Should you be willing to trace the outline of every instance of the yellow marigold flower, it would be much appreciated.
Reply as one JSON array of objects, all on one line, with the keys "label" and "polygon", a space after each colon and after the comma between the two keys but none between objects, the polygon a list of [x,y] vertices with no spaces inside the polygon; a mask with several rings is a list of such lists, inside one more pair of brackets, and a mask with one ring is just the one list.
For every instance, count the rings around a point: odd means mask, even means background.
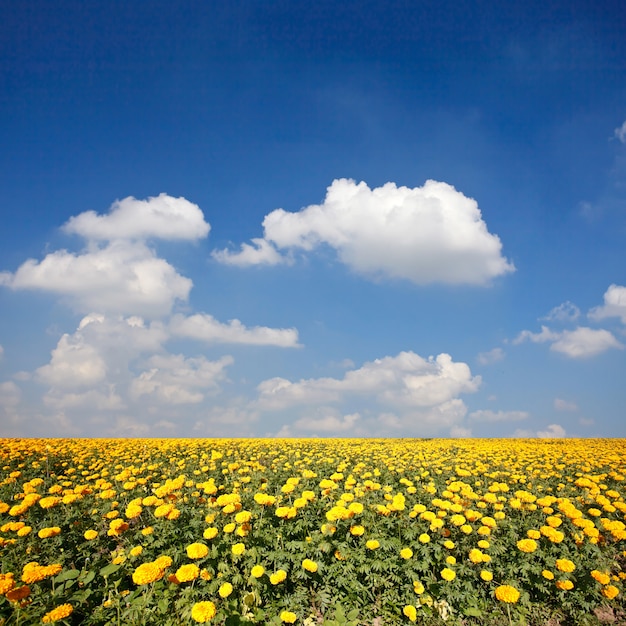
[{"label": "yellow marigold flower", "polygon": [[24,565],[22,575],[22,581],[28,584],[34,583],[56,575],[62,571],[62,566],[59,564],[54,564],[46,566],[42,566],[38,563],[33,561]]},{"label": "yellow marigold flower", "polygon": [[576,568],[575,564],[571,560],[567,559],[556,559],[556,567],[559,571],[564,572],[573,572]]},{"label": "yellow marigold flower", "polygon": [[231,523],[226,524],[223,528],[223,532],[227,534],[234,532],[235,528],[236,528],[236,524],[231,522]]},{"label": "yellow marigold flower", "polygon": [[556,584],[557,588],[561,590],[571,590],[574,586],[573,582],[570,580],[560,580],[556,582]]},{"label": "yellow marigold flower", "polygon": [[17,536],[21,537],[26,536],[32,531],[32,527],[30,526],[24,526],[17,531]]},{"label": "yellow marigold flower", "polygon": [[304,559],[302,562],[302,567],[307,571],[313,573],[317,572],[318,568],[318,564],[314,561],[310,559]]},{"label": "yellow marigold flower", "polygon": [[450,565],[455,565],[456,563],[456,559],[454,556],[450,555],[446,557],[446,563]]},{"label": "yellow marigold flower", "polygon": [[228,582],[224,582],[219,588],[218,593],[222,598],[226,598],[232,594],[233,588],[232,584]]},{"label": "yellow marigold flower", "polygon": [[153,527],[151,526],[145,528],[141,530],[142,535],[146,536],[152,534],[154,531]]},{"label": "yellow marigold flower", "polygon": [[424,585],[419,581],[413,581],[413,589],[415,593],[419,595],[423,593],[425,589]]},{"label": "yellow marigold flower", "polygon": [[537,540],[541,537],[541,533],[537,530],[533,529],[529,529],[526,534],[529,539]]},{"label": "yellow marigold flower", "polygon": [[129,552],[131,556],[136,557],[134,556],[139,556],[143,551],[143,547],[141,546],[135,546]]},{"label": "yellow marigold flower", "polygon": [[610,575],[606,572],[602,572],[598,570],[591,571],[591,576],[598,582],[603,585],[607,585],[611,580]]},{"label": "yellow marigold flower", "polygon": [[536,541],[532,539],[522,539],[517,542],[517,548],[521,551],[526,553],[530,553],[535,551],[538,547]]},{"label": "yellow marigold flower", "polygon": [[57,505],[61,502],[61,498],[53,496],[45,497],[39,500],[39,505],[44,509],[49,509]]},{"label": "yellow marigold flower", "polygon": [[233,545],[232,546],[231,550],[233,555],[237,556],[241,555],[245,552],[246,548],[244,544],[240,542]]},{"label": "yellow marigold flower", "polygon": [[49,528],[45,528],[41,529],[38,533],[39,538],[48,538],[56,536],[60,534],[62,530],[58,527],[47,527]]},{"label": "yellow marigold flower", "polygon": [[214,527],[209,527],[204,530],[203,535],[204,539],[210,540],[216,537],[217,536],[219,532],[218,528]]},{"label": "yellow marigold flower", "polygon": [[405,548],[401,549],[400,554],[401,558],[407,560],[413,557],[413,551],[409,548]]},{"label": "yellow marigold flower", "polygon": [[378,549],[380,546],[379,540],[371,539],[366,542],[366,548],[370,550],[374,550]]},{"label": "yellow marigold flower", "polygon": [[452,570],[448,568],[444,568],[440,573],[442,578],[447,581],[451,581],[455,579],[456,577],[456,573]]},{"label": "yellow marigold flower", "polygon": [[426,533],[422,533],[418,538],[419,541],[424,544],[429,543],[431,539],[429,535]]},{"label": "yellow marigold flower", "polygon": [[358,515],[362,513],[364,509],[363,504],[359,502],[351,502],[348,507],[348,510],[353,513]]},{"label": "yellow marigold flower", "polygon": [[282,611],[280,614],[280,618],[282,622],[291,624],[295,623],[297,619],[297,615],[295,613],[288,611]]},{"label": "yellow marigold flower", "polygon": [[495,593],[496,599],[502,602],[509,603],[517,603],[520,597],[520,593],[515,587],[508,585],[500,585],[495,589]]},{"label": "yellow marigold flower", "polygon": [[542,575],[545,579],[549,580],[553,580],[554,579],[554,575],[551,571],[543,569],[545,570],[542,571]]},{"label": "yellow marigold flower", "polygon": [[349,532],[354,536],[360,536],[364,534],[365,530],[366,529],[362,526],[360,525],[350,526]]},{"label": "yellow marigold flower", "polygon": [[187,556],[192,559],[198,559],[203,558],[207,555],[209,551],[208,547],[204,544],[200,543],[191,543],[186,549]]},{"label": "yellow marigold flower", "polygon": [[247,523],[251,521],[252,516],[251,512],[246,510],[240,510],[235,516],[235,521],[239,524]]},{"label": "yellow marigold flower", "polygon": [[125,511],[125,515],[127,519],[132,519],[138,517],[142,512],[142,507],[136,504],[129,504]]},{"label": "yellow marigold flower", "polygon": [[170,556],[164,555],[159,557],[153,562],[157,565],[157,566],[163,569],[165,569],[171,566],[173,562],[173,560]]},{"label": "yellow marigold flower", "polygon": [[154,562],[148,562],[137,567],[133,573],[132,578],[134,583],[138,585],[148,584],[161,579],[164,574],[164,569],[160,567]]},{"label": "yellow marigold flower", "polygon": [[417,611],[415,606],[413,605],[406,605],[403,609],[403,613],[411,622],[415,622],[417,617]]},{"label": "yellow marigold flower", "polygon": [[15,587],[14,573],[8,573],[6,574],[0,574],[0,595],[4,595]]},{"label": "yellow marigold flower", "polygon": [[206,569],[202,569],[200,572],[200,577],[202,580],[209,581],[212,579],[212,574]]},{"label": "yellow marigold flower", "polygon": [[210,601],[202,601],[195,604],[192,608],[191,616],[194,621],[200,623],[205,623],[211,620],[215,616],[216,612],[216,608],[214,603]]},{"label": "yellow marigold flower", "polygon": [[619,593],[619,589],[616,587],[612,585],[607,585],[607,586],[603,588],[601,592],[606,598],[611,599],[615,598]]},{"label": "yellow marigold flower", "polygon": [[286,579],[287,575],[285,571],[281,569],[280,569],[270,575],[270,580],[271,584],[276,585],[282,582]]},{"label": "yellow marigold flower", "polygon": [[471,562],[475,564],[483,562],[483,554],[480,549],[474,548],[470,550],[469,555],[469,559]]},{"label": "yellow marigold flower", "polygon": [[550,516],[546,518],[546,523],[551,527],[555,528],[559,527],[562,523],[562,519],[558,517],[554,516]]},{"label": "yellow marigold flower", "polygon": [[256,565],[252,567],[251,571],[251,575],[255,578],[260,578],[265,572],[265,570],[263,566],[259,565]]},{"label": "yellow marigold flower", "polygon": [[490,571],[486,570],[481,570],[480,574],[480,578],[484,581],[489,582],[493,579],[493,575]]},{"label": "yellow marigold flower", "polygon": [[450,540],[446,540],[443,544],[447,549],[453,549],[455,548],[455,544],[454,542]]},{"label": "yellow marigold flower", "polygon": [[29,596],[31,592],[30,586],[26,585],[21,586],[13,588],[6,593],[5,596],[10,602],[19,602],[23,600]]},{"label": "yellow marigold flower", "polygon": [[84,536],[85,539],[89,541],[94,539],[98,536],[98,532],[92,529],[85,531]]},{"label": "yellow marigold flower", "polygon": [[52,623],[58,621],[67,617],[73,612],[73,606],[68,603],[59,606],[45,614],[42,619],[42,623]]}]

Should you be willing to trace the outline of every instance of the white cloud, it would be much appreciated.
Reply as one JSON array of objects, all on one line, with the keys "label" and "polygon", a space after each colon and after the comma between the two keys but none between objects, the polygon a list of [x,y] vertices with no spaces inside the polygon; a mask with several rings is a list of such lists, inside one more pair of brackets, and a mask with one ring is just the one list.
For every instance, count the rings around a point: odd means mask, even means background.
[{"label": "white cloud", "polygon": [[209,361],[204,357],[186,358],[182,355],[154,355],[148,359],[146,370],[133,380],[130,386],[130,397],[136,400],[141,398],[171,405],[188,404],[196,404],[202,402],[208,393],[213,393],[219,390],[221,383],[227,380],[225,368],[234,362],[231,356],[225,356],[216,361]]},{"label": "white cloud", "polygon": [[557,424],[549,424],[546,430],[536,432],[536,436],[539,438],[562,438],[566,436],[566,431],[561,425]]},{"label": "white cloud", "polygon": [[63,227],[66,232],[77,234],[91,241],[126,239],[140,239],[157,238],[165,240],[196,240],[207,236],[210,228],[200,208],[182,197],[176,198],[161,192],[159,196],[141,200],[129,197],[117,201],[110,207],[108,215],[99,215],[92,211],[87,211],[71,218]]},{"label": "white cloud", "polygon": [[604,319],[608,317],[619,317],[622,323],[626,324],[626,287],[614,284],[611,284],[604,295],[604,305],[592,309],[588,314],[591,319],[598,320]]},{"label": "white cloud", "polygon": [[571,358],[584,358],[594,356],[613,348],[622,349],[625,347],[614,336],[610,331],[602,329],[593,329],[586,327],[579,327],[572,331],[564,331],[556,341],[551,346],[551,350],[562,353]]},{"label": "white cloud", "polygon": [[469,419],[479,422],[486,422],[490,423],[497,422],[503,422],[518,421],[526,419],[529,417],[529,413],[525,411],[508,411],[479,410],[469,413]]},{"label": "white cloud", "polygon": [[624,121],[621,126],[615,129],[614,132],[614,136],[622,143],[626,143],[626,121]]},{"label": "white cloud", "polygon": [[92,411],[117,411],[125,409],[126,406],[122,398],[116,393],[113,385],[109,385],[108,391],[104,392],[96,390],[91,390],[84,392],[62,392],[57,389],[52,390],[44,396],[44,404],[59,410],[65,410],[88,409]]},{"label": "white cloud", "polygon": [[554,308],[544,317],[540,318],[542,320],[551,321],[568,322],[575,321],[580,315],[580,309],[570,301],[567,301]]},{"label": "white cloud", "polygon": [[542,326],[541,333],[533,333],[527,330],[522,331],[512,342],[517,345],[527,341],[535,343],[551,342],[550,350],[561,353],[571,358],[582,358],[594,356],[613,348],[620,349],[625,347],[614,336],[611,332],[603,329],[593,329],[586,327],[578,327],[573,330],[567,330],[560,332],[551,331],[548,327]]},{"label": "white cloud", "polygon": [[572,402],[559,398],[555,398],[553,405],[554,405],[555,410],[560,411],[577,411],[578,407],[576,403]]},{"label": "white cloud", "polygon": [[453,426],[450,431],[450,437],[455,438],[468,438],[472,436],[472,432],[471,429],[460,426]]},{"label": "white cloud", "polygon": [[228,250],[213,251],[212,256],[221,263],[243,267],[254,265],[275,265],[293,262],[289,257],[283,257],[270,242],[262,238],[252,238],[252,245],[245,243],[241,244],[241,250],[235,253]]},{"label": "white cloud", "polygon": [[429,180],[421,188],[398,187],[392,182],[371,190],[364,182],[357,184],[353,180],[339,179],[332,183],[322,204],[308,206],[293,214],[278,208],[266,216],[263,222],[264,238],[253,240],[256,248],[244,247],[240,253],[216,252],[214,256],[219,260],[242,265],[267,262],[278,259],[266,244],[272,244],[275,248],[291,251],[298,249],[309,252],[325,244],[335,249],[340,260],[356,272],[373,278],[386,277],[406,279],[418,284],[436,283],[485,285],[498,276],[514,271],[514,266],[501,255],[502,246],[499,238],[489,232],[475,200],[468,198],[448,184]]},{"label": "white cloud", "polygon": [[47,255],[40,263],[31,258],[22,264],[14,274],[6,273],[0,274],[0,283],[13,289],[32,289],[50,292],[69,298],[72,305],[80,312],[98,311],[108,313],[157,317],[168,314],[176,300],[186,301],[192,286],[191,280],[178,274],[174,268],[163,259],[159,258],[144,243],[119,240],[111,243],[102,248],[92,245],[80,254],[60,250]]},{"label": "white cloud", "polygon": [[349,432],[354,436],[355,429],[361,418],[360,413],[354,413],[346,415],[337,415],[333,412],[326,412],[326,414],[320,417],[307,417],[296,420],[291,426],[294,430],[310,433],[322,433],[325,435],[344,435]]},{"label": "white cloud", "polygon": [[209,314],[197,314],[186,316],[178,314],[172,317],[169,327],[172,335],[194,339],[212,343],[227,343],[263,346],[300,347],[298,340],[298,332],[295,328],[281,329],[258,326],[249,329],[237,319],[231,320],[226,324],[219,322]]},{"label": "white cloud", "polygon": [[21,397],[21,390],[13,381],[8,381],[0,383],[0,407],[7,408],[14,408],[20,403]]},{"label": "white cloud", "polygon": [[495,363],[500,361],[504,359],[505,353],[502,348],[497,347],[487,352],[482,352],[478,354],[476,360],[481,365],[487,365]]}]

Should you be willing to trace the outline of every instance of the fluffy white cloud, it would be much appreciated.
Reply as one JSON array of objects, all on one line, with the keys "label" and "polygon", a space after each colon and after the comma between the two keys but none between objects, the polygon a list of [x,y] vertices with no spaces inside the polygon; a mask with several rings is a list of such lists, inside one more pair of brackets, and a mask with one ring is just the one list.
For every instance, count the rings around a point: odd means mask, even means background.
[{"label": "fluffy white cloud", "polygon": [[226,380],[225,368],[233,363],[232,357],[225,356],[216,361],[209,361],[204,357],[186,358],[182,355],[153,355],[148,361],[146,370],[133,380],[130,386],[130,395],[135,401],[141,398],[156,402],[174,405],[185,404],[196,404],[203,401],[207,394],[218,390],[220,383]]},{"label": "fluffy white cloud", "polygon": [[355,429],[361,419],[360,413],[354,413],[346,415],[339,415],[335,412],[326,410],[322,416],[317,416],[297,419],[292,426],[293,429],[299,432],[329,435],[344,435],[349,432],[351,436],[355,436]]},{"label": "fluffy white cloud", "polygon": [[294,328],[282,329],[259,326],[248,328],[237,319],[231,320],[226,324],[218,322],[215,318],[207,314],[197,314],[186,316],[178,314],[172,317],[169,327],[172,335],[194,339],[212,343],[225,343],[255,345],[260,346],[299,347],[298,338],[298,331]]},{"label": "fluffy white cloud", "polygon": [[21,389],[12,381],[8,381],[0,383],[0,407],[7,408],[13,408],[17,406],[21,399]]},{"label": "fluffy white cloud", "polygon": [[264,238],[254,240],[256,248],[245,247],[238,253],[222,251],[214,253],[217,259],[231,264],[246,265],[278,259],[263,241],[279,249],[311,251],[325,244],[335,249],[340,260],[354,271],[374,278],[385,277],[407,279],[417,284],[437,283],[485,285],[496,277],[514,271],[514,266],[501,255],[502,245],[499,238],[489,232],[475,200],[468,198],[448,184],[429,180],[421,188],[398,187],[392,182],[371,190],[364,182],[357,184],[353,180],[339,179],[332,183],[322,204],[308,206],[295,213],[277,209],[266,216],[263,222]]},{"label": "fluffy white cloud", "polygon": [[540,438],[562,438],[566,436],[566,431],[561,425],[557,424],[549,424],[546,430],[536,432],[536,436]]},{"label": "fluffy white cloud", "polygon": [[614,136],[622,143],[626,143],[626,121],[624,121],[620,127],[616,128],[614,132]]},{"label": "fluffy white cloud", "polygon": [[578,307],[569,301],[567,301],[554,308],[544,317],[539,319],[550,321],[566,322],[575,321],[580,315],[580,311]]},{"label": "fluffy white cloud", "polygon": [[176,300],[186,301],[192,285],[192,280],[182,276],[165,260],[157,257],[154,252],[143,243],[116,240],[101,248],[93,244],[80,254],[60,250],[47,255],[41,262],[31,259],[22,264],[14,274],[5,272],[0,275],[0,283],[13,289],[34,289],[49,292],[68,297],[73,306],[80,312],[98,311],[108,313],[157,317],[168,314]]},{"label": "fluffy white cloud", "polygon": [[271,243],[262,238],[252,238],[252,244],[242,243],[240,252],[234,253],[226,249],[219,251],[213,251],[212,256],[221,263],[243,267],[253,265],[275,265],[293,262],[290,258],[282,256]]},{"label": "fluffy white cloud", "polygon": [[551,350],[562,353],[571,358],[582,358],[594,356],[613,348],[618,349],[624,349],[623,344],[616,339],[612,333],[604,329],[593,329],[586,327],[579,327],[572,331],[564,331],[559,337],[551,346]]},{"label": "fluffy white cloud", "polygon": [[505,353],[502,348],[497,347],[487,352],[482,352],[478,354],[476,360],[481,365],[489,365],[500,361],[504,359]]},{"label": "fluffy white cloud", "polygon": [[575,402],[571,402],[560,398],[555,398],[553,405],[556,411],[577,411],[578,407]]},{"label": "fluffy white cloud", "polygon": [[619,317],[622,323],[626,324],[626,287],[614,284],[611,284],[604,295],[604,305],[596,307],[589,312],[589,317],[595,320],[599,320],[610,317]]},{"label": "fluffy white cloud", "polygon": [[159,196],[141,200],[131,197],[116,201],[110,208],[108,215],[99,215],[92,211],[87,211],[71,218],[63,227],[66,232],[80,235],[89,240],[141,239],[156,238],[167,240],[196,240],[207,236],[210,228],[200,208],[182,197],[176,198],[161,192]]},{"label": "fluffy white cloud", "polygon": [[613,334],[607,330],[601,329],[592,329],[588,327],[578,327],[573,330],[567,330],[560,332],[551,331],[548,327],[542,326],[541,333],[533,333],[527,330],[522,331],[513,341],[514,345],[529,341],[536,343],[551,342],[550,350],[561,353],[571,358],[582,358],[594,356],[613,348],[620,349],[625,347],[617,340]]},{"label": "fluffy white cloud", "polygon": [[508,411],[478,410],[470,413],[469,418],[474,421],[481,422],[486,422],[490,423],[495,422],[503,422],[518,421],[526,419],[529,417],[529,413],[525,411]]}]

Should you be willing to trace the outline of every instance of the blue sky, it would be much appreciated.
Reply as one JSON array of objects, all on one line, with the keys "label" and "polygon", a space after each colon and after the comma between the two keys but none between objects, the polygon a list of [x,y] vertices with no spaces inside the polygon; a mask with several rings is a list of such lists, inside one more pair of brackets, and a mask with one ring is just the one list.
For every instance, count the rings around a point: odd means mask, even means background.
[{"label": "blue sky", "polygon": [[626,437],[626,38],[626,13],[619,2],[529,2],[496,6],[478,2],[211,2],[50,2],[27,0],[0,9],[0,436],[529,436]]}]

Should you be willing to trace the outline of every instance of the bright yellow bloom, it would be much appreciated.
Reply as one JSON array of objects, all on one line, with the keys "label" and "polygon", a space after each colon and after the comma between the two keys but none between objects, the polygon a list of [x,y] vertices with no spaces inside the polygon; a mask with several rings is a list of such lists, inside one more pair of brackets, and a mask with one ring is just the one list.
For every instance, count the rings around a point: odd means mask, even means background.
[{"label": "bright yellow bloom", "polygon": [[280,618],[282,622],[286,623],[291,624],[295,623],[297,619],[297,615],[295,613],[288,611],[282,611],[280,614]]},{"label": "bright yellow bloom", "polygon": [[602,589],[602,593],[606,598],[611,599],[615,598],[619,593],[619,589],[616,587],[612,585],[608,585]]},{"label": "bright yellow bloom", "polygon": [[318,564],[314,561],[309,559],[304,559],[302,562],[302,567],[307,571],[313,573],[317,572],[318,568]]},{"label": "bright yellow bloom", "polygon": [[374,550],[378,549],[380,546],[379,540],[371,539],[366,542],[366,548],[370,550]]},{"label": "bright yellow bloom", "polygon": [[62,530],[58,527],[47,527],[49,528],[45,528],[41,529],[38,533],[39,538],[48,538],[56,536],[60,534]]},{"label": "bright yellow bloom", "polygon": [[411,622],[415,622],[417,617],[417,611],[415,606],[413,605],[406,605],[403,609],[403,613]]},{"label": "bright yellow bloom", "polygon": [[490,572],[486,570],[481,570],[480,574],[480,578],[484,581],[489,582],[493,579],[493,574]]},{"label": "bright yellow bloom", "polygon": [[260,578],[265,572],[265,570],[263,566],[259,565],[256,565],[252,567],[251,574],[254,578]]},{"label": "bright yellow bloom", "polygon": [[15,587],[14,573],[8,573],[6,574],[0,574],[0,595],[4,595]]},{"label": "bright yellow bloom", "polygon": [[129,551],[130,555],[134,557],[140,555],[143,551],[143,547],[141,546],[135,546]]},{"label": "bright yellow bloom", "polygon": [[602,572],[598,570],[591,571],[591,576],[598,582],[603,585],[607,585],[611,580],[610,575],[606,572]]},{"label": "bright yellow bloom", "polygon": [[195,580],[200,574],[200,570],[198,566],[194,564],[186,564],[179,567],[175,574],[176,579],[181,583],[185,582],[189,582]]},{"label": "bright yellow bloom", "polygon": [[556,582],[556,584],[557,588],[561,590],[571,590],[574,586],[573,582],[570,580],[560,580]]},{"label": "bright yellow bloom", "polygon": [[245,544],[244,544],[240,542],[233,545],[231,549],[232,553],[232,554],[237,556],[241,555],[246,551]]},{"label": "bright yellow bloom", "polygon": [[218,528],[214,527],[209,527],[204,530],[203,535],[204,539],[210,540],[216,537],[217,536],[219,532]]},{"label": "bright yellow bloom", "polygon": [[209,551],[208,547],[204,544],[200,543],[191,543],[186,549],[187,556],[192,559],[198,559],[203,558],[207,555]]},{"label": "bright yellow bloom", "polygon": [[159,567],[158,563],[152,562],[148,562],[137,567],[133,573],[132,578],[134,583],[138,585],[148,584],[161,579],[164,574],[164,568]]},{"label": "bright yellow bloom", "polygon": [[424,585],[419,581],[413,581],[413,589],[415,593],[419,595],[423,593],[425,589]]},{"label": "bright yellow bloom", "polygon": [[211,620],[215,616],[216,612],[216,608],[214,603],[210,601],[202,601],[195,604],[192,609],[191,616],[193,620],[199,623],[205,623]]},{"label": "bright yellow bloom", "polygon": [[456,563],[456,559],[454,556],[450,555],[446,557],[446,563],[450,565],[455,565]]},{"label": "bright yellow bloom", "polygon": [[559,571],[564,572],[573,572],[576,568],[575,564],[571,560],[567,559],[556,559],[556,567]]},{"label": "bright yellow bloom", "polygon": [[364,534],[365,530],[364,526],[358,525],[354,525],[356,526],[351,526],[349,530],[352,535],[355,536],[360,536]]},{"label": "bright yellow bloom", "polygon": [[522,539],[517,542],[517,548],[521,551],[527,553],[533,552],[538,548],[537,544],[535,540],[528,538],[530,539]]},{"label": "bright yellow bloom", "polygon": [[483,562],[483,554],[480,549],[474,548],[470,550],[469,555],[469,559],[471,562],[475,564]]},{"label": "bright yellow bloom", "polygon": [[287,575],[285,571],[281,569],[280,569],[270,575],[270,580],[271,584],[276,585],[282,582],[286,579]]},{"label": "bright yellow bloom", "polygon": [[431,538],[429,537],[431,536],[426,533],[422,533],[419,537],[418,539],[420,542],[425,544],[430,542]]},{"label": "bright yellow bloom", "polygon": [[89,541],[94,539],[98,536],[98,532],[92,529],[85,531],[84,536],[85,539]]},{"label": "bright yellow bloom", "polygon": [[553,580],[554,579],[554,575],[551,571],[543,569],[545,570],[542,571],[542,575],[545,579],[549,580]]},{"label": "bright yellow bloom", "polygon": [[42,623],[52,623],[58,621],[67,617],[73,612],[73,606],[68,603],[59,606],[45,614],[42,619]]},{"label": "bright yellow bloom", "polygon": [[54,564],[46,566],[42,566],[35,562],[30,562],[24,565],[22,575],[22,581],[28,584],[31,584],[45,579],[49,577],[55,576],[62,571],[62,566],[59,564]]},{"label": "bright yellow bloom", "polygon": [[456,573],[452,570],[448,568],[444,568],[440,573],[442,578],[447,581],[451,581],[455,579],[456,577]]},{"label": "bright yellow bloom", "polygon": [[222,598],[226,598],[232,594],[233,588],[232,584],[228,582],[224,582],[219,588],[218,593]]},{"label": "bright yellow bloom", "polygon": [[413,551],[409,548],[405,548],[401,549],[400,554],[401,558],[405,559],[406,560],[410,559],[413,555]]},{"label": "bright yellow bloom", "polygon": [[495,590],[495,595],[498,600],[502,602],[509,603],[517,603],[520,597],[520,593],[515,587],[508,585],[499,585]]}]

